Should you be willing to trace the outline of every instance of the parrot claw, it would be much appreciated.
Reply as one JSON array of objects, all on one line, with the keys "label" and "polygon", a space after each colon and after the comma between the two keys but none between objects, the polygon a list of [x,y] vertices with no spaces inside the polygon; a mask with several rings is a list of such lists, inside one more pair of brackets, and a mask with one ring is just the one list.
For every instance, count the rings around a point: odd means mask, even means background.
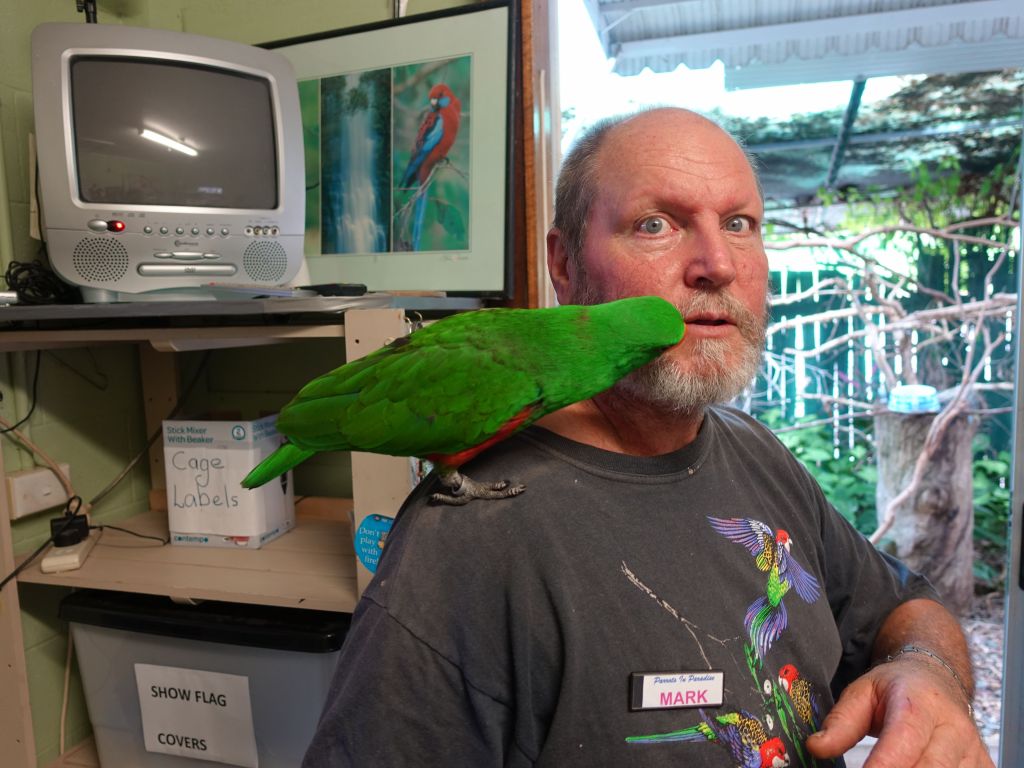
[{"label": "parrot claw", "polygon": [[525,485],[521,484],[512,485],[507,481],[500,481],[492,483],[478,482],[457,472],[441,477],[442,484],[449,489],[449,493],[435,493],[431,495],[431,500],[436,503],[441,503],[456,506],[464,505],[474,499],[501,499],[514,497],[525,491]]}]

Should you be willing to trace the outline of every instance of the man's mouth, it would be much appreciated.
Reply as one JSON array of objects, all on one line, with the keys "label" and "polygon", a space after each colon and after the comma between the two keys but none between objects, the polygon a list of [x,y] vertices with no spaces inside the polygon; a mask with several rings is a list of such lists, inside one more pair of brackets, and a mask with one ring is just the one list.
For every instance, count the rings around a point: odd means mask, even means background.
[{"label": "man's mouth", "polygon": [[687,325],[710,326],[719,326],[731,324],[733,323],[729,319],[721,317],[712,317],[698,316],[700,317],[688,318],[685,321]]}]

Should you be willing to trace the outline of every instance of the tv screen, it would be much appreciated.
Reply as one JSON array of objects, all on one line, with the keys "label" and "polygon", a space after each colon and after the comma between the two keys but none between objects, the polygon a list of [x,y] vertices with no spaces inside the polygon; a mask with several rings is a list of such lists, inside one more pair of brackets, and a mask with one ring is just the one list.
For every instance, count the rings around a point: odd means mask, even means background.
[{"label": "tv screen", "polygon": [[240,72],[167,61],[83,56],[75,58],[70,65],[73,131],[79,197],[84,202],[259,210],[276,208],[278,184],[272,97],[268,80]]}]

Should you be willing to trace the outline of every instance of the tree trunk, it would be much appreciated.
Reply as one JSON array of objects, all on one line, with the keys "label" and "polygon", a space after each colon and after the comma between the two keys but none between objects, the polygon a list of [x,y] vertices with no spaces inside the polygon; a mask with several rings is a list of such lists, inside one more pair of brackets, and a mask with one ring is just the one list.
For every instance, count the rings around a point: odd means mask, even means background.
[{"label": "tree trunk", "polygon": [[[972,441],[978,427],[976,416],[960,415],[949,426],[916,493],[896,508],[895,520],[886,537],[895,543],[894,554],[915,570],[925,575],[936,588],[950,610],[962,616],[969,610],[973,596],[973,528]],[[877,454],[878,480],[876,492],[877,513],[880,519],[889,501],[909,484],[935,414],[909,414],[885,412],[875,416],[875,445]]]}]

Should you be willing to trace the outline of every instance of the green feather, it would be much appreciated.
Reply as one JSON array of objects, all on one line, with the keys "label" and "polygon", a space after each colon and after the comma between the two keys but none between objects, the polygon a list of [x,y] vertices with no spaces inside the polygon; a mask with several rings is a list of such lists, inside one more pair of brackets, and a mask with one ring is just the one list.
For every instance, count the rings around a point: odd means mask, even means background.
[{"label": "green feather", "polygon": [[659,297],[637,297],[591,306],[565,306],[547,309],[487,309],[450,316],[309,382],[280,412],[276,428],[290,440],[289,461],[266,461],[250,474],[254,487],[272,478],[278,465],[285,471],[319,450],[358,450],[401,456],[443,456],[461,452],[486,442],[518,414],[529,412],[520,429],[546,414],[605,391],[626,374],[646,364],[682,339],[685,325],[677,309]]},{"label": "green feather", "polygon": [[255,467],[242,481],[242,486],[246,488],[256,488],[283,474],[312,456],[317,451],[302,449],[286,442]]}]

